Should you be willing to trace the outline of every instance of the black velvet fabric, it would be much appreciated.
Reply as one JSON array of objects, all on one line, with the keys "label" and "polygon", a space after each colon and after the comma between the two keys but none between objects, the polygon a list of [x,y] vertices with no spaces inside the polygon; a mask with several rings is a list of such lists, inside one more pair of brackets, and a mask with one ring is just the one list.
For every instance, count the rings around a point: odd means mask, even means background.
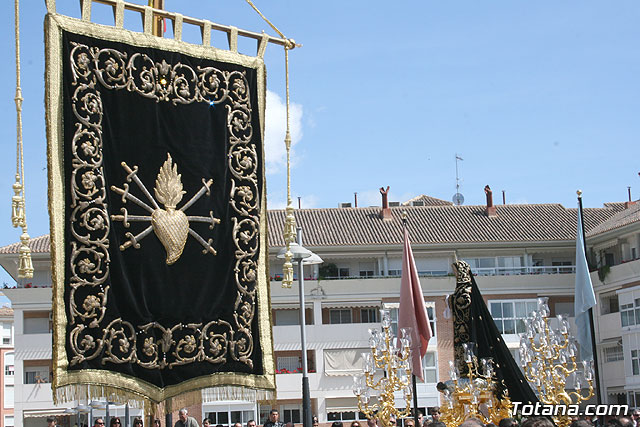
[{"label": "black velvet fabric", "polygon": [[[135,326],[156,322],[166,328],[193,323],[198,325],[219,319],[234,325],[234,307],[239,294],[234,269],[236,265],[236,245],[233,240],[233,219],[240,221],[244,218],[230,204],[232,173],[230,169],[230,134],[227,122],[231,99],[219,103],[202,101],[184,104],[150,98],[125,88],[112,89],[97,81],[94,88],[99,92],[103,114],[101,122],[104,183],[97,180],[95,184],[106,189],[106,205],[110,215],[122,215],[121,208],[126,208],[129,215],[151,215],[147,211],[112,191],[111,186],[122,188],[127,183],[130,193],[146,203],[151,204],[134,182],[127,182],[127,174],[120,163],[138,167],[137,175],[153,196],[159,169],[170,154],[181,178],[185,193],[178,208],[189,200],[204,186],[202,180],[213,179],[210,196],[204,195],[185,211],[186,215],[208,216],[210,211],[221,221],[211,231],[209,224],[190,221],[190,227],[206,241],[211,237],[217,255],[202,252],[204,247],[189,234],[182,256],[172,265],[166,265],[166,250],[153,232],[139,241],[140,248],[118,249],[127,239],[125,233],[139,234],[152,222],[131,222],[127,229],[121,221],[111,220],[108,238],[109,276],[103,286],[109,286],[105,316],[100,322],[101,328],[121,318]],[[245,74],[248,85],[252,132],[250,141],[257,153],[257,199],[262,192],[262,148],[257,93],[257,70],[236,65],[191,57],[180,53],[127,45],[64,32],[63,37],[64,145],[64,162],[66,205],[65,241],[73,241],[70,211],[72,179],[80,184],[81,176],[73,176],[74,164],[72,149],[77,120],[73,113],[72,96],[76,90],[71,63],[72,50],[77,43],[100,49],[109,48],[126,53],[127,59],[138,52],[144,53],[156,63],[185,64],[196,70],[200,67],[213,67],[226,72],[240,71]],[[116,363],[103,360],[104,352],[97,357],[70,365],[69,370],[93,369],[113,371],[135,377],[160,387],[174,385],[189,379],[220,372],[263,374],[264,370],[258,330],[257,300],[250,328],[254,343],[249,364],[228,357],[225,362],[195,361],[179,366],[148,369],[136,363]],[[65,250],[65,302],[70,299],[72,273],[69,266],[73,248],[67,244]],[[75,304],[82,304],[83,299],[95,290],[80,288],[75,295]],[[177,342],[193,332],[180,328],[173,330],[173,339]],[[162,333],[157,327],[150,335],[159,343],[162,339]],[[242,283],[250,292],[256,288],[255,280]],[[67,353],[71,363],[72,347],[67,339]],[[236,185],[250,185],[241,179],[236,179]],[[92,337],[99,340],[102,336],[93,330]],[[174,360],[173,354],[164,354],[167,361]],[[74,325],[68,323],[67,334],[71,333]],[[258,263],[257,250],[251,261]],[[143,342],[138,339],[139,354]],[[91,61],[87,67],[96,67]]]},{"label": "black velvet fabric", "polygon": [[504,381],[512,402],[521,402],[525,404],[538,402],[538,399],[513,357],[502,337],[492,317],[472,274],[471,275],[470,336],[472,342],[476,342],[478,359],[492,357],[496,365],[496,375],[499,381],[499,393],[502,394],[504,390],[500,381]]}]

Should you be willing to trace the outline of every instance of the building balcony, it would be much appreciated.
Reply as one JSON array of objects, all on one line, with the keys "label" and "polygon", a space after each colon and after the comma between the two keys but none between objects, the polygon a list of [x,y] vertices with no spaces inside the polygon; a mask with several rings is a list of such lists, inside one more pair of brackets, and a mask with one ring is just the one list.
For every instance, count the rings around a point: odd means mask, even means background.
[{"label": "building balcony", "polygon": [[51,388],[51,384],[47,382],[42,383],[34,384],[26,384],[22,385],[22,393],[20,397],[23,403],[28,403],[32,406],[37,405],[53,406],[53,400]]},{"label": "building balcony", "polygon": [[[640,276],[640,260],[633,260],[610,267],[609,273],[606,276],[604,281],[607,286],[621,286],[625,284],[637,281]],[[592,280],[597,280],[597,275],[592,275]]]}]

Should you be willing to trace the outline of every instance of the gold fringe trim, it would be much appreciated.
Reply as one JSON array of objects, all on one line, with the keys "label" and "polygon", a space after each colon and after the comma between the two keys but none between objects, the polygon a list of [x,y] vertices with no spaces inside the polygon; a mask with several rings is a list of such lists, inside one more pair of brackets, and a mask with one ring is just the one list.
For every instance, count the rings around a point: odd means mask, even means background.
[{"label": "gold fringe trim", "polygon": [[223,400],[236,400],[256,402],[257,401],[270,401],[275,400],[275,392],[272,390],[262,390],[243,387],[231,386],[224,386],[222,387],[215,387],[207,388],[202,390],[202,403],[208,403]]}]

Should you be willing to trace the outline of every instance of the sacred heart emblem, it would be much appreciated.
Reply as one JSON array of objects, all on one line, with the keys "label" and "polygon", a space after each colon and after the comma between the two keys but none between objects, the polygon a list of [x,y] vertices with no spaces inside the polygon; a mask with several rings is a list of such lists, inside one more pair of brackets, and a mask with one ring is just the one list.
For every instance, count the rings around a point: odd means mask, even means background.
[{"label": "sacred heart emblem", "polygon": [[[111,215],[111,220],[122,221],[125,228],[129,227],[131,221],[150,221],[151,225],[136,236],[129,232],[124,234],[129,240],[119,247],[122,251],[132,246],[136,249],[140,248],[139,241],[153,231],[164,247],[166,252],[166,264],[172,265],[179,259],[183,252],[189,233],[204,247],[203,253],[218,254],[212,245],[212,239],[206,241],[195,231],[189,227],[190,221],[210,223],[209,229],[213,229],[214,225],[220,223],[220,219],[213,217],[213,212],[209,211],[209,216],[188,216],[183,212],[205,194],[210,195],[210,187],[213,181],[203,179],[203,188],[178,210],[177,206],[185,193],[177,167],[168,153],[167,159],[161,167],[156,179],[155,191],[155,200],[137,175],[138,167],[131,168],[123,161],[122,166],[128,174],[127,178],[128,182],[134,181],[148,199],[152,206],[129,193],[129,185],[125,183],[122,189],[112,185],[111,189],[122,196],[123,203],[130,201],[148,211],[152,216],[129,215],[126,208],[120,208],[124,215]],[[164,209],[160,207],[159,203],[163,205]]]}]

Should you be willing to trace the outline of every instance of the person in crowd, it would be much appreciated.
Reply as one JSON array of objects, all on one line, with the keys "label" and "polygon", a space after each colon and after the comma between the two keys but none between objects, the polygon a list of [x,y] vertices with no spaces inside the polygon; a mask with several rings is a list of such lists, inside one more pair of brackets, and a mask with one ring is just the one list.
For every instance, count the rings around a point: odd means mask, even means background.
[{"label": "person in crowd", "polygon": [[94,422],[94,427],[103,427],[105,426],[105,422],[104,422],[103,418],[97,417]]},{"label": "person in crowd", "polygon": [[318,427],[319,425],[319,421],[317,416],[315,414],[312,418],[312,423],[313,427]]},{"label": "person in crowd", "polygon": [[511,418],[504,418],[499,421],[498,427],[517,427],[517,423],[515,419]]},{"label": "person in crowd", "polygon": [[56,421],[55,417],[48,417],[47,420],[47,427],[56,427]]},{"label": "person in crowd", "polygon": [[377,419],[378,418],[374,416],[371,418],[367,419],[367,427],[378,427]]},{"label": "person in crowd", "polygon": [[632,414],[632,418],[631,418],[633,425],[633,427],[640,427],[640,411],[639,409],[635,409]]},{"label": "person in crowd", "polygon": [[242,424],[240,422],[236,422],[233,427],[242,427]]},{"label": "person in crowd", "polygon": [[265,422],[264,427],[284,427],[284,424],[280,421],[279,420],[279,411],[276,409],[271,409],[271,410],[269,414],[269,418],[267,422]]},{"label": "person in crowd", "polygon": [[174,427],[199,427],[197,422],[195,418],[188,416],[188,410],[185,408],[183,408],[178,411],[178,416],[179,418],[174,425]]},{"label": "person in crowd", "polygon": [[360,423],[358,421],[354,421],[352,422],[350,427],[361,427]]},{"label": "person in crowd", "polygon": [[530,417],[521,424],[522,427],[554,427],[554,425],[550,419],[546,417]]},{"label": "person in crowd", "polygon": [[431,421],[434,422],[440,421],[441,412],[440,411],[440,407],[436,406],[432,408],[431,409],[430,413],[431,417]]},{"label": "person in crowd", "polygon": [[414,418],[407,418],[403,420],[404,427],[415,427],[415,423]]},{"label": "person in crowd", "polygon": [[586,419],[578,419],[580,420],[573,421],[570,425],[570,427],[593,427],[593,423],[590,421]]},{"label": "person in crowd", "polygon": [[154,418],[154,427],[161,427],[161,423],[160,419],[156,418],[155,420]]},{"label": "person in crowd", "polygon": [[391,426],[396,426],[397,424],[397,423],[396,419],[394,415],[391,415],[390,418],[389,422]]},{"label": "person in crowd", "polygon": [[445,423],[441,421],[433,421],[435,422],[430,422],[432,423],[428,426],[431,427],[446,427]]},{"label": "person in crowd", "polygon": [[256,427],[256,421],[252,419],[247,422],[247,426],[245,427]]},{"label": "person in crowd", "polygon": [[[479,419],[475,418],[471,418],[466,420],[458,427],[484,427],[484,424]],[[439,407],[438,409],[438,414],[439,412]]]},{"label": "person in crowd", "polygon": [[622,416],[618,418],[619,424],[620,422],[621,427],[633,427],[633,420],[627,416]]},{"label": "person in crowd", "polygon": [[207,417],[202,420],[202,427],[210,427],[210,419]]},{"label": "person in crowd", "polygon": [[343,423],[340,421],[335,421],[332,423],[332,427],[343,427]]},{"label": "person in crowd", "polygon": [[112,417],[110,420],[110,427],[121,427],[121,422],[119,417]]},{"label": "person in crowd", "polygon": [[143,422],[141,418],[139,417],[135,417],[133,421],[133,427],[143,427]]},{"label": "person in crowd", "polygon": [[425,421],[424,418],[423,413],[420,411],[417,412],[418,416],[418,427],[422,427]]}]

